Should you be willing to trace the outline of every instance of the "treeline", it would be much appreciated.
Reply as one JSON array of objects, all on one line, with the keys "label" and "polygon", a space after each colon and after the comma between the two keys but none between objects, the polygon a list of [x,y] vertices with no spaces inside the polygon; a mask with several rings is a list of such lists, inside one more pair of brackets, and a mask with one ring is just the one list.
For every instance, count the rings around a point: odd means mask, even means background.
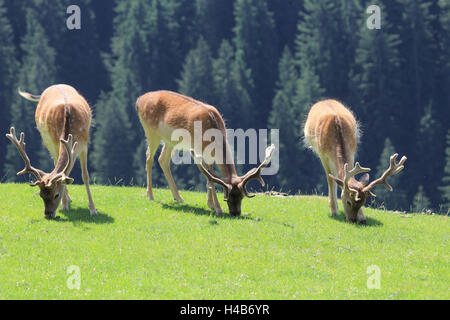
[{"label": "treeline", "polygon": [[[446,0],[393,0],[375,1],[353,0],[133,0],[124,1],[98,0],[26,0],[22,1],[0,0],[0,132],[6,133],[11,125],[25,132],[28,152],[34,164],[48,171],[53,164],[34,125],[34,104],[23,100],[15,93],[18,87],[37,94],[53,83],[67,83],[77,88],[89,101],[94,111],[95,125],[93,129],[89,164],[92,178],[98,183],[143,185],[145,181],[145,138],[135,111],[135,99],[145,92],[161,89],[175,90],[216,106],[223,115],[229,128],[280,128],[280,170],[278,175],[267,178],[270,188],[292,193],[327,193],[326,182],[319,160],[302,143],[302,126],[310,106],[319,99],[335,97],[353,110],[361,124],[363,134],[357,158],[365,167],[371,167],[373,177],[379,175],[387,168],[390,154],[397,152],[408,157],[404,173],[392,178],[393,194],[377,188],[377,205],[384,204],[387,208],[419,211],[427,207],[446,214],[450,201],[450,3]],[[14,147],[4,137],[0,141],[0,181],[12,181],[23,164]],[[193,165],[172,168],[179,188],[204,189],[204,179]],[[66,8],[73,3],[81,8],[81,30],[68,30]],[[366,7],[375,4],[381,8],[381,29],[368,29]],[[159,167],[155,164],[154,183],[162,187],[166,184]],[[80,182],[79,171],[76,166],[72,175]]]}]

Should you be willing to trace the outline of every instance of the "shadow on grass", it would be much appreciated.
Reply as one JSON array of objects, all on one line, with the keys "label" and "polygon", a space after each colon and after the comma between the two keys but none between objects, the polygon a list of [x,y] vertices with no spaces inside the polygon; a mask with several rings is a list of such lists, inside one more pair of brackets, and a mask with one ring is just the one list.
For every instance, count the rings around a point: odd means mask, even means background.
[{"label": "shadow on grass", "polygon": [[342,223],[345,223],[353,225],[360,227],[378,227],[383,226],[383,223],[371,217],[366,216],[366,223],[365,225],[358,223],[352,223],[347,221],[345,213],[343,211],[339,211],[339,214],[335,216],[330,216],[331,219],[338,221]]},{"label": "shadow on grass", "polygon": [[192,213],[196,215],[201,215],[208,216],[225,219],[248,220],[254,220],[256,219],[248,216],[240,216],[234,217],[227,213],[221,215],[217,215],[214,210],[209,210],[184,203],[174,202],[176,203],[161,203],[162,208],[167,210],[171,210],[180,211],[187,213]]},{"label": "shadow on grass", "polygon": [[64,211],[60,210],[58,213],[62,215],[59,219],[54,219],[55,221],[60,222],[70,222],[74,223],[83,222],[97,224],[106,224],[113,223],[114,219],[106,214],[99,212],[97,216],[91,216],[89,209],[85,208],[75,208],[71,207],[69,211]]}]

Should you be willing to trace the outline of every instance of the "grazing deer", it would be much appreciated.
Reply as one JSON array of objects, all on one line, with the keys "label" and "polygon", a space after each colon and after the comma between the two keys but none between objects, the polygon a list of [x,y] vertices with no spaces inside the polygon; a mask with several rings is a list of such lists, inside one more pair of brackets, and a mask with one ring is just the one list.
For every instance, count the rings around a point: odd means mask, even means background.
[{"label": "grazing deer", "polygon": [[[369,195],[375,197],[371,190],[378,185],[384,185],[392,192],[392,187],[386,182],[387,178],[400,172],[407,158],[405,156],[396,164],[397,154],[392,155],[390,159],[390,166],[381,177],[368,184],[370,168],[362,168],[358,162],[353,166],[359,133],[358,125],[351,111],[336,100],[324,100],[313,105],[309,113],[304,129],[304,135],[307,142],[319,157],[324,168],[327,178],[331,211],[334,217],[337,213],[338,208],[337,201],[337,184],[342,188],[341,198],[346,215],[347,221],[354,222],[366,223],[366,219],[361,209]],[[366,173],[359,181],[354,177],[361,173]],[[349,165],[352,169],[348,170]]]},{"label": "grazing deer", "polygon": [[91,120],[91,111],[87,102],[73,87],[66,85],[55,85],[46,89],[40,97],[18,90],[21,96],[30,101],[38,102],[35,117],[36,124],[42,138],[54,161],[55,167],[51,173],[47,173],[33,167],[25,150],[25,137],[22,131],[19,141],[16,136],[14,127],[10,128],[10,133],[6,135],[17,148],[25,163],[25,168],[16,174],[32,173],[37,180],[31,185],[40,187],[40,195],[44,202],[45,208],[44,215],[48,218],[54,218],[61,201],[63,210],[69,210],[70,198],[66,186],[74,181],[69,176],[78,155],[80,159],[83,181],[86,187],[89,203],[89,208],[91,215],[98,215],[96,210],[89,187],[89,177],[87,167],[87,158],[89,135]]},{"label": "grazing deer", "polygon": [[[139,117],[147,138],[148,144],[146,163],[147,175],[147,193],[149,200],[154,200],[152,189],[152,166],[155,153],[161,141],[165,144],[158,160],[171,190],[175,201],[184,202],[177,189],[170,170],[170,162],[175,145],[181,150],[190,151],[199,169],[207,177],[207,205],[219,215],[223,213],[216,195],[214,184],[221,185],[224,189],[224,194],[231,216],[237,216],[241,215],[241,201],[246,196],[250,198],[254,196],[247,193],[246,184],[253,179],[258,179],[264,187],[264,182],[261,176],[261,170],[269,164],[275,147],[273,145],[267,148],[265,161],[258,167],[251,170],[242,177],[237,175],[230,149],[227,143],[225,124],[219,112],[214,107],[178,93],[167,91],[148,92],[137,99],[136,106]],[[197,121],[201,123],[203,130],[215,129],[220,131],[222,138],[220,142],[223,152],[206,157],[203,152],[210,142],[202,140],[199,144],[194,143],[194,125]],[[176,142],[172,140],[172,133],[178,129],[183,129],[190,133],[190,141]],[[212,172],[216,162],[223,178]]]}]

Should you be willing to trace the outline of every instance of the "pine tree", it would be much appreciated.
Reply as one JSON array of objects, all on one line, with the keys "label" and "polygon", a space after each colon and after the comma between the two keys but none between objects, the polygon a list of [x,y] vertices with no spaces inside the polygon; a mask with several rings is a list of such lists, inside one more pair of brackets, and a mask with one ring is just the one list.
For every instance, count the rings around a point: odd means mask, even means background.
[{"label": "pine tree", "polygon": [[[14,93],[13,85],[16,81],[15,77],[18,67],[15,57],[15,53],[13,31],[8,19],[4,1],[0,0],[0,34],[2,35],[0,39],[0,88],[2,88],[0,91],[0,133],[7,133],[10,125],[10,106],[12,102]],[[3,170],[5,159],[7,140],[5,139],[0,139],[0,181],[3,174]]]},{"label": "pine tree", "polygon": [[213,52],[216,52],[220,46],[223,39],[232,39],[232,29],[234,24],[233,7],[233,1],[225,0],[217,0],[213,1],[207,0],[195,0],[196,7],[195,32],[202,36],[208,44]]},{"label": "pine tree", "polygon": [[[136,98],[144,93],[144,88],[150,88],[156,76],[151,69],[143,68],[143,66],[152,66],[149,38],[153,20],[149,17],[149,13],[156,14],[148,2],[143,0],[133,0],[135,1],[119,2],[116,8],[116,17],[114,21],[116,27],[114,36],[111,42],[112,55],[106,58],[106,63],[110,72],[112,91],[102,95],[96,107],[96,126],[93,141],[93,151],[91,155],[93,172],[92,176],[100,182],[112,182],[121,179],[128,184],[135,174],[133,166],[134,154],[139,145],[145,138],[135,108]],[[111,156],[111,147],[119,151],[120,155]]]},{"label": "pine tree", "polygon": [[197,46],[189,52],[186,58],[181,75],[181,79],[178,80],[179,89],[177,90],[181,93],[207,103],[214,104],[214,100],[213,91],[214,93],[212,74],[212,58],[210,48],[203,38],[200,38],[197,43]]},{"label": "pine tree", "polygon": [[91,174],[95,182],[102,183],[129,183],[133,176],[133,155],[135,151],[133,144],[134,135],[129,134],[133,132],[132,125],[127,110],[122,103],[122,99],[115,96],[114,92],[107,94],[101,94],[97,107],[97,121],[96,132],[93,140],[94,150],[91,154],[91,165],[95,171]]},{"label": "pine tree", "polygon": [[[401,122],[404,115],[400,104],[401,100],[398,94],[400,90],[400,84],[398,79],[391,74],[399,73],[400,61],[398,49],[400,42],[399,36],[391,32],[390,20],[384,6],[380,4],[382,15],[382,28],[378,30],[372,30],[367,28],[365,19],[363,19],[359,32],[359,42],[356,51],[355,65],[351,71],[351,85],[353,89],[350,101],[368,134],[364,135],[363,142],[359,148],[361,156],[365,161],[365,165],[371,167],[377,165],[376,160],[370,155],[381,154],[386,135],[396,139],[394,143],[399,144],[406,139],[402,130],[398,130],[395,124]],[[370,134],[383,126],[383,134]]]},{"label": "pine tree", "polygon": [[[296,130],[303,139],[303,126],[311,106],[324,98],[324,89],[320,85],[319,77],[316,75],[314,66],[308,65],[307,61],[304,61],[300,70],[300,76],[297,85],[294,101],[297,123]],[[303,176],[302,183],[306,185],[303,191],[310,192],[317,191],[326,192],[326,181],[323,177],[323,170],[318,160],[314,154],[308,150],[304,150],[300,156],[299,154],[298,162],[303,164],[300,165]]]},{"label": "pine tree", "polygon": [[[55,51],[50,45],[46,34],[37,17],[37,13],[32,10],[27,10],[27,32],[22,43],[22,48],[24,56],[18,76],[18,82],[17,86],[25,89],[28,91],[39,94],[47,87],[55,82]],[[42,150],[44,147],[39,134],[35,127],[35,123],[34,114],[36,105],[19,97],[16,97],[11,107],[11,125],[16,127],[16,132],[24,132],[26,137],[27,149],[27,153],[35,165],[43,170],[48,170],[52,168],[53,164],[47,152]],[[23,168],[23,164],[14,145],[8,143],[6,157],[5,173],[12,178],[19,171]]]},{"label": "pine tree", "polygon": [[[441,134],[442,131],[439,122],[436,122],[432,106],[430,104],[425,110],[418,127],[417,142],[414,151],[415,156],[412,160],[411,165],[416,174],[412,181],[416,185],[423,184],[427,194],[431,196],[430,200],[435,207],[439,203],[440,197],[438,190],[442,171],[445,165],[445,161],[444,157],[440,156],[441,152],[445,147],[445,133]],[[423,155],[435,155],[432,162],[431,160]]]},{"label": "pine tree", "polygon": [[436,87],[441,88],[442,92],[437,92],[441,100],[435,104],[441,106],[438,113],[442,114],[441,123],[443,126],[447,123],[446,119],[450,118],[450,108],[446,107],[450,104],[450,90],[446,89],[450,87],[450,37],[448,36],[450,33],[450,2],[446,0],[438,0],[438,9],[440,13],[439,17],[440,27],[440,36],[438,39],[440,47],[440,53],[439,55],[440,59],[435,59],[439,62],[438,67],[440,73],[436,79],[436,83],[440,83],[442,85]]},{"label": "pine tree", "polygon": [[285,46],[289,46],[293,44],[296,34],[299,15],[300,10],[303,10],[303,0],[290,1],[282,0],[270,0],[268,3],[269,10],[274,13],[273,14],[276,30],[278,37],[278,47],[281,53]]},{"label": "pine tree", "polygon": [[422,111],[432,99],[434,88],[434,78],[436,74],[436,69],[434,61],[437,57],[436,53],[437,47],[432,34],[431,24],[435,17],[430,12],[430,7],[433,0],[421,0],[417,1],[399,0],[402,5],[402,23],[399,24],[399,34],[402,40],[400,48],[400,54],[403,58],[403,62],[401,66],[402,73],[398,75],[403,81],[403,92],[402,102],[409,105],[408,115],[411,120],[416,122],[420,119]]},{"label": "pine tree", "polygon": [[[408,186],[403,183],[403,172],[399,173],[399,174],[389,177],[388,183],[393,187],[393,192],[391,192],[384,187],[383,186],[379,186],[372,191],[376,194],[376,201],[379,203],[383,203],[385,207],[392,210],[397,209],[409,209],[406,202],[406,198],[405,189],[406,191]],[[389,166],[390,157],[395,153],[395,149],[391,142],[390,138],[386,138],[383,151],[380,156],[379,160],[379,164],[376,169],[376,176],[371,178],[374,179],[380,177],[385,171]]]},{"label": "pine tree", "polygon": [[441,195],[443,202],[443,213],[447,212],[447,214],[450,209],[450,130],[448,130],[446,139],[446,143],[445,156],[446,162],[443,175],[442,182],[442,186],[440,187]]},{"label": "pine tree", "polygon": [[267,5],[267,1],[255,0],[236,0],[234,11],[236,23],[234,29],[235,36],[233,41],[237,51],[237,57],[243,60],[251,71],[252,81],[254,85],[254,89],[249,91],[255,110],[253,121],[253,126],[257,126],[264,127],[267,122],[267,117],[271,107],[270,103],[273,98],[277,73],[276,75],[278,56],[278,45],[272,11],[270,12]]},{"label": "pine tree", "polygon": [[[63,18],[53,20],[58,21],[58,28],[54,27],[50,29],[46,27],[47,34],[57,35],[57,39],[50,39],[56,51],[56,62],[58,79],[62,82],[74,86],[89,101],[94,101],[98,98],[100,91],[108,89],[108,81],[106,68],[102,62],[99,43],[99,39],[97,31],[96,18],[92,6],[92,0],[66,0],[58,2],[57,6],[53,2],[50,6],[54,9],[49,12],[53,15],[57,17],[63,13]],[[70,5],[79,5],[81,12],[81,29],[69,30],[66,25],[66,19],[70,16],[65,12]]]},{"label": "pine tree", "polygon": [[279,151],[279,157],[280,169],[277,175],[272,180],[270,185],[276,185],[278,189],[289,190],[296,192],[298,182],[304,180],[300,169],[293,172],[291,167],[292,159],[295,159],[297,167],[299,158],[304,150],[300,135],[298,116],[298,107],[294,102],[297,89],[297,82],[299,77],[294,58],[288,47],[285,47],[279,63],[279,79],[277,85],[277,91],[274,98],[272,110],[269,119],[269,127],[272,129],[279,129],[280,140]]},{"label": "pine tree", "polygon": [[349,73],[352,65],[356,43],[354,22],[359,20],[352,15],[358,14],[358,1],[352,0],[344,0],[340,1],[330,0],[317,1],[309,0],[305,0],[304,5],[304,10],[300,12],[300,17],[298,25],[298,31],[296,39],[296,59],[300,65],[304,63],[308,64],[310,67],[314,66],[315,72],[320,80],[319,86],[324,89],[327,96],[342,100],[348,96],[349,90]]},{"label": "pine tree", "polygon": [[245,65],[242,60],[236,59],[234,47],[225,39],[221,45],[218,52],[218,57],[213,62],[213,72],[214,94],[216,103],[216,107],[220,110],[229,128],[242,128],[247,126],[247,120],[251,118],[252,109],[252,105],[250,97],[246,87],[248,87],[248,82],[251,81],[249,70],[245,70]]},{"label": "pine tree", "polygon": [[422,185],[421,186],[420,184],[417,192],[413,199],[413,203],[412,212],[418,213],[419,212],[423,212],[430,208],[431,204],[428,198]]}]

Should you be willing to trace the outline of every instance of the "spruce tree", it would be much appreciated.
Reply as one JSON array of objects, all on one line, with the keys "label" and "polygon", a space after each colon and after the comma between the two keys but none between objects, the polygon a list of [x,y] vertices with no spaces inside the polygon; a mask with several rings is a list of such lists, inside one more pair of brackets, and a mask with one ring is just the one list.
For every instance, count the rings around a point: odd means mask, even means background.
[{"label": "spruce tree", "polygon": [[412,212],[416,213],[423,212],[430,208],[431,204],[428,198],[422,185],[419,185],[418,190],[416,194],[413,199]]},{"label": "spruce tree", "polygon": [[[10,106],[13,100],[13,96],[15,93],[13,86],[16,81],[15,77],[18,67],[15,57],[15,52],[13,31],[8,19],[4,1],[0,0],[0,34],[2,35],[0,39],[0,87],[2,88],[0,91],[0,134],[9,133],[10,117],[11,113]],[[3,169],[5,162],[6,147],[8,140],[2,138],[0,141],[0,182],[3,175]]]},{"label": "spruce tree", "polygon": [[[398,174],[388,178],[388,183],[393,187],[393,193],[383,186],[379,186],[372,191],[376,194],[376,202],[380,204],[382,203],[387,208],[392,210],[397,209],[409,209],[406,199],[406,191],[408,187],[404,182],[403,176],[404,172]],[[377,165],[374,175],[370,178],[375,179],[381,176],[389,167],[389,162],[392,155],[396,153],[395,149],[391,142],[390,138],[386,138],[383,151],[380,156],[378,167]],[[406,163],[405,168],[408,169],[408,163]]]},{"label": "spruce tree", "polygon": [[217,0],[213,1],[207,0],[195,0],[196,9],[195,30],[197,34],[201,35],[208,44],[213,52],[216,52],[220,46],[223,39],[232,39],[232,29],[234,24],[233,7],[233,1],[225,0]]},{"label": "spruce tree", "polygon": [[450,209],[450,130],[448,130],[446,138],[445,161],[446,159],[442,180],[442,184],[440,188],[442,200],[443,209],[443,213],[448,213]]},{"label": "spruce tree", "polygon": [[217,107],[222,114],[229,128],[244,128],[247,124],[247,120],[251,118],[252,111],[251,108],[252,106],[250,96],[246,88],[248,82],[251,81],[249,71],[245,69],[245,65],[240,61],[236,59],[235,50],[228,40],[224,40],[219,49],[217,58],[213,60],[213,72],[214,94]]},{"label": "spruce tree", "polygon": [[[420,120],[416,141],[417,141],[414,151],[415,157],[412,159],[411,164],[413,171],[417,173],[411,180],[415,185],[422,184],[426,193],[430,196],[430,200],[435,208],[440,200],[438,188],[440,184],[441,174],[446,162],[441,152],[445,147],[445,133],[441,134],[442,131],[439,123],[435,119],[434,111],[431,104],[425,108],[423,115]],[[425,155],[434,155],[432,161]]]},{"label": "spruce tree", "polygon": [[298,169],[302,167],[298,163],[299,157],[304,150],[301,139],[301,131],[299,127],[299,108],[294,102],[297,90],[298,72],[295,64],[295,60],[290,50],[286,46],[279,63],[279,77],[277,85],[277,90],[273,102],[272,110],[269,119],[269,128],[280,130],[279,135],[280,140],[279,151],[279,158],[280,168],[278,174],[272,179],[271,184],[277,186],[277,189],[290,190],[295,193],[298,182],[304,180],[301,170],[292,171],[291,164],[294,158]]},{"label": "spruce tree", "polygon": [[[436,69],[435,65],[437,45],[433,38],[431,24],[435,17],[430,12],[430,7],[433,0],[421,0],[417,1],[399,0],[402,5],[402,20],[399,24],[399,34],[402,40],[400,48],[400,54],[403,58],[401,66],[401,73],[396,76],[402,78],[402,102],[408,105],[408,118],[417,123],[422,115],[422,110],[430,103],[434,90],[434,79],[436,75]],[[414,146],[407,145],[412,149]]]},{"label": "spruce tree", "polygon": [[279,58],[277,36],[275,32],[275,26],[273,18],[273,13],[268,10],[267,1],[255,0],[236,0],[234,11],[235,16],[234,39],[233,41],[238,53],[237,57],[243,60],[251,71],[252,80],[255,88],[249,92],[256,112],[254,113],[253,124],[254,127],[264,127],[267,122],[267,120],[275,90],[277,63]]},{"label": "spruce tree", "polygon": [[[147,69],[143,66],[152,66],[151,61],[149,37],[151,33],[151,24],[153,20],[148,17],[152,12],[152,8],[148,2],[143,0],[135,0],[124,2],[119,2],[116,8],[116,17],[114,21],[116,28],[111,43],[112,55],[107,57],[105,62],[109,69],[111,79],[112,91],[102,95],[96,106],[96,126],[93,141],[93,150],[91,154],[93,172],[92,175],[100,182],[111,182],[121,180],[127,183],[132,179],[135,174],[133,166],[134,154],[140,144],[145,138],[135,109],[136,99],[148,89],[157,75],[153,74],[151,68]],[[111,152],[111,148],[119,150],[120,155]]]},{"label": "spruce tree", "polygon": [[[27,10],[27,32],[22,42],[22,48],[24,55],[18,76],[17,86],[33,93],[39,94],[47,87],[55,83],[55,50],[50,46],[49,41],[44,29],[40,23],[36,12],[32,10]],[[44,147],[40,136],[35,127],[35,121],[34,117],[36,104],[25,100],[16,95],[13,103],[11,107],[11,126],[15,126],[17,133],[24,132],[26,137],[27,148],[27,152],[36,167],[40,167],[43,171],[53,169],[53,163],[47,151],[42,150]],[[14,145],[10,143],[7,147],[6,158],[5,172],[11,180],[19,170],[23,169],[23,163]]]},{"label": "spruce tree", "polygon": [[310,67],[314,66],[315,72],[320,80],[320,85],[325,91],[327,96],[341,100],[347,97],[349,92],[349,73],[352,65],[356,43],[354,22],[359,20],[354,16],[358,11],[358,2],[354,0],[344,0],[340,1],[330,0],[317,1],[311,0],[304,0],[304,10],[301,11],[298,26],[298,31],[296,39],[296,59],[300,65],[304,63],[308,64]]},{"label": "spruce tree", "polygon": [[133,144],[135,136],[131,134],[133,131],[132,125],[126,108],[123,104],[121,97],[116,97],[114,92],[107,94],[102,93],[97,104],[96,113],[97,122],[95,135],[93,140],[94,150],[90,156],[90,163],[94,170],[91,175],[95,182],[106,184],[114,184],[119,183],[128,184],[131,180],[133,176],[133,155],[135,151]]},{"label": "spruce tree", "polygon": [[[351,71],[351,84],[353,88],[350,100],[360,121],[364,124],[364,128],[367,133],[363,137],[362,142],[359,148],[361,156],[364,160],[365,165],[371,167],[377,165],[377,159],[370,155],[382,153],[386,136],[392,137],[398,146],[406,139],[404,130],[399,130],[397,124],[402,122],[405,113],[401,111],[401,100],[399,94],[401,84],[398,79],[391,74],[399,73],[400,61],[398,49],[400,42],[399,36],[391,31],[390,20],[384,6],[380,4],[382,15],[382,28],[378,30],[372,30],[367,28],[365,19],[363,19],[359,32],[359,42],[356,51],[356,62]],[[370,134],[382,127],[384,128],[381,134]]]},{"label": "spruce tree", "polygon": [[[306,120],[309,110],[313,104],[320,100],[324,99],[324,90],[320,85],[319,77],[317,75],[313,66],[308,64],[308,61],[304,61],[301,65],[299,78],[297,84],[296,93],[294,99],[295,110],[297,122],[296,130],[304,140],[303,127]],[[319,191],[325,193],[327,189],[322,167],[319,161],[312,151],[300,147],[302,154],[298,156],[298,162],[303,164],[300,165],[303,176],[302,181],[306,186],[303,191],[310,192]]]},{"label": "spruce tree", "polygon": [[210,48],[202,37],[198,41],[196,47],[189,52],[185,60],[181,74],[181,78],[178,81],[179,89],[177,90],[181,93],[207,103],[214,104],[214,98],[213,91],[214,93],[212,74],[212,58]]},{"label": "spruce tree", "polygon": [[[67,0],[63,1],[58,1],[58,5],[51,4],[52,8],[51,13],[58,17],[58,15],[63,14],[62,19],[57,19],[59,29],[52,29],[46,28],[47,33],[57,34],[57,39],[51,39],[53,45],[56,51],[56,58],[57,74],[59,81],[72,85],[90,102],[94,102],[98,97],[100,91],[108,89],[108,81],[106,68],[102,62],[99,43],[99,39],[97,31],[96,18],[92,7],[92,3],[97,1],[87,0]],[[69,30],[66,25],[66,19],[70,16],[65,12],[70,5],[79,5],[81,12],[81,29]],[[57,8],[58,12],[54,12]]]}]

